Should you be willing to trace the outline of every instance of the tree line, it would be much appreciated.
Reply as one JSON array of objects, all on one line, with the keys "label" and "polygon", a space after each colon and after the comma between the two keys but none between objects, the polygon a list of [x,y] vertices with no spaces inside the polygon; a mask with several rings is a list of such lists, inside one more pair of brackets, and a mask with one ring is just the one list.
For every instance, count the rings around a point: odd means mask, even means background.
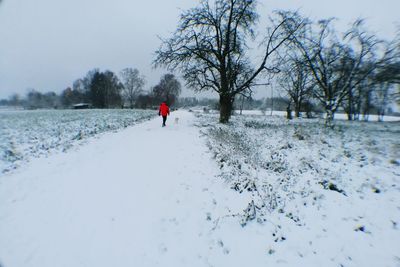
[{"label": "tree line", "polygon": [[[176,31],[168,38],[162,39],[160,48],[156,51],[153,63],[155,67],[166,67],[170,72],[179,71],[185,81],[187,86],[195,91],[214,91],[218,96],[219,122],[228,123],[235,107],[242,106],[246,99],[251,99],[255,87],[271,84],[278,85],[280,90],[288,100],[286,109],[290,115],[293,110],[296,117],[302,112],[310,113],[311,107],[322,107],[328,125],[332,124],[336,113],[342,110],[348,114],[349,120],[367,119],[369,114],[376,112],[382,117],[387,109],[388,104],[395,101],[400,105],[400,27],[394,40],[382,40],[369,30],[365,20],[357,19],[345,32],[339,32],[335,26],[335,19],[330,18],[314,21],[298,12],[284,11],[276,11],[270,14],[268,24],[260,27],[257,9],[258,0],[200,0],[198,6],[182,12]],[[133,107],[144,108],[151,107],[162,101],[168,101],[170,105],[175,103],[182,87],[173,74],[165,74],[158,84],[147,92],[143,91],[145,80],[136,69],[127,68],[117,75],[110,71],[102,72],[96,69],[88,72],[86,76],[75,81],[71,87],[66,89],[58,96],[52,93],[41,94],[33,90],[25,97],[26,105],[33,107],[41,106],[58,101],[60,106],[66,107],[79,102],[89,103],[96,108]],[[19,97],[15,95],[8,100],[11,103],[18,102]]]},{"label": "tree line", "polygon": [[[379,114],[383,116],[387,104],[395,97],[399,98],[400,70],[400,34],[392,41],[381,40],[368,30],[363,20],[357,19],[349,30],[339,34],[334,25],[334,19],[315,21],[301,15],[297,12],[277,11],[271,14],[265,35],[261,38],[255,33],[260,32],[256,0],[201,0],[198,6],[183,12],[176,30],[171,37],[162,40],[162,44],[156,52],[155,67],[166,67],[172,71],[178,70],[182,73],[187,85],[196,91],[214,91],[219,95],[220,116],[219,121],[224,124],[229,121],[236,99],[250,97],[255,86],[268,84],[273,80],[283,88],[289,99],[287,110],[294,109],[296,116],[300,115],[300,110],[316,101],[324,109],[327,124],[331,124],[337,111],[342,107],[348,114],[349,119],[357,119],[361,114],[367,117],[373,107],[378,108]],[[249,44],[259,41],[258,63],[252,60],[254,51]]]},{"label": "tree line", "polygon": [[[279,83],[286,93],[290,100],[288,110],[292,106],[298,118],[303,103],[313,101],[322,106],[326,114],[326,124],[331,124],[335,114],[339,110],[343,110],[347,115],[349,120],[367,119],[371,112],[377,113],[381,121],[390,102],[399,101],[400,67],[400,35],[390,42],[378,39],[374,34],[368,31],[364,20],[357,19],[347,31],[340,33],[334,27],[335,19],[330,19],[314,22],[295,13],[290,13],[294,24],[303,24],[300,32],[296,33],[277,59],[281,67],[281,72],[278,76]],[[293,26],[287,23],[284,28],[290,32]],[[281,13],[283,17],[287,17],[289,13]]]},{"label": "tree line", "polygon": [[113,72],[108,70],[104,71],[97,69],[90,70],[85,76],[74,81],[71,87],[66,88],[59,94],[52,92],[42,93],[34,89],[30,89],[24,97],[14,93],[9,99],[0,100],[0,105],[19,106],[30,109],[45,108],[70,108],[75,105],[84,103],[94,108],[152,108],[160,104],[160,102],[165,101],[170,105],[174,105],[181,92],[181,85],[177,78],[172,74],[166,74],[162,76],[158,84],[154,86],[148,91],[144,90],[146,82],[145,77],[140,74],[139,70],[132,68],[125,68],[120,72],[119,76]]}]

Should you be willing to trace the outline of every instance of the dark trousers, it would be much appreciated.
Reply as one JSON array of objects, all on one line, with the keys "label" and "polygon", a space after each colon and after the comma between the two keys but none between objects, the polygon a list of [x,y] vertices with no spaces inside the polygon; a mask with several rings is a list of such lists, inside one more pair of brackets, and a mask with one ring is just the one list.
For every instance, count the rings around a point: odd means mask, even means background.
[{"label": "dark trousers", "polygon": [[162,116],[163,120],[163,126],[166,126],[166,123],[165,125],[167,118],[167,116]]}]

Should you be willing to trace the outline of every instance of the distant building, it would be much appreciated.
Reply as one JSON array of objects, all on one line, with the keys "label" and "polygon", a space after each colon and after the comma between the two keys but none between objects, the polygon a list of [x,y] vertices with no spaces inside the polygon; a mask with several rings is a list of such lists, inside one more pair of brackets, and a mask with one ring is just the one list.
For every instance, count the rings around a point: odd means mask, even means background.
[{"label": "distant building", "polygon": [[77,103],[79,104],[75,104],[73,105],[73,109],[88,109],[92,106],[88,103]]}]

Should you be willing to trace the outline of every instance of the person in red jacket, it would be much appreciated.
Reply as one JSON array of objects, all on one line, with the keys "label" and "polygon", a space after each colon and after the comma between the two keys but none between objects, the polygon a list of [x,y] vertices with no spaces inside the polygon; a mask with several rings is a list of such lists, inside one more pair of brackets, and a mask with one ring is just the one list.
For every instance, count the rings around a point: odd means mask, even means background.
[{"label": "person in red jacket", "polygon": [[165,123],[167,119],[167,117],[170,113],[170,112],[169,108],[165,102],[162,102],[159,108],[159,116],[162,116],[163,120],[162,128],[163,127],[167,126],[166,125]]}]

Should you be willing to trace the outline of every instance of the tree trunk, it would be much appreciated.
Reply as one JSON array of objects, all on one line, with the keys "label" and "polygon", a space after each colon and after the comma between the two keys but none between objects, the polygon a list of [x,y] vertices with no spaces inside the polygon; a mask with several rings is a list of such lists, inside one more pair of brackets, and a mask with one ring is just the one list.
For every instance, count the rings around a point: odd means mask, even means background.
[{"label": "tree trunk", "polygon": [[326,109],[326,114],[325,125],[329,127],[333,127],[334,113],[334,111],[330,109]]},{"label": "tree trunk", "polygon": [[220,107],[220,123],[228,123],[232,113],[234,98],[226,95],[220,95],[220,101],[219,99]]},{"label": "tree trunk", "polygon": [[346,109],[348,120],[351,121],[353,120],[354,108],[354,100],[352,91],[350,90],[349,94],[348,95],[348,108]]},{"label": "tree trunk", "polygon": [[295,109],[295,114],[296,118],[300,118],[300,104],[298,104],[300,103],[296,104]]},{"label": "tree trunk", "polygon": [[349,121],[352,121],[353,119],[353,115],[349,110],[347,113],[347,117]]},{"label": "tree trunk", "polygon": [[292,118],[291,110],[290,103],[287,107],[287,116],[286,114],[287,119],[291,120]]},{"label": "tree trunk", "polygon": [[240,114],[241,116],[242,114],[243,107],[244,105],[244,97],[242,94],[241,99]]},{"label": "tree trunk", "polygon": [[368,91],[365,96],[365,101],[363,109],[363,117],[364,121],[368,121],[369,117],[370,110],[371,106],[371,94],[370,92],[372,91]]},{"label": "tree trunk", "polygon": [[385,110],[379,110],[378,113],[378,122],[383,122],[385,112],[383,111]]}]

